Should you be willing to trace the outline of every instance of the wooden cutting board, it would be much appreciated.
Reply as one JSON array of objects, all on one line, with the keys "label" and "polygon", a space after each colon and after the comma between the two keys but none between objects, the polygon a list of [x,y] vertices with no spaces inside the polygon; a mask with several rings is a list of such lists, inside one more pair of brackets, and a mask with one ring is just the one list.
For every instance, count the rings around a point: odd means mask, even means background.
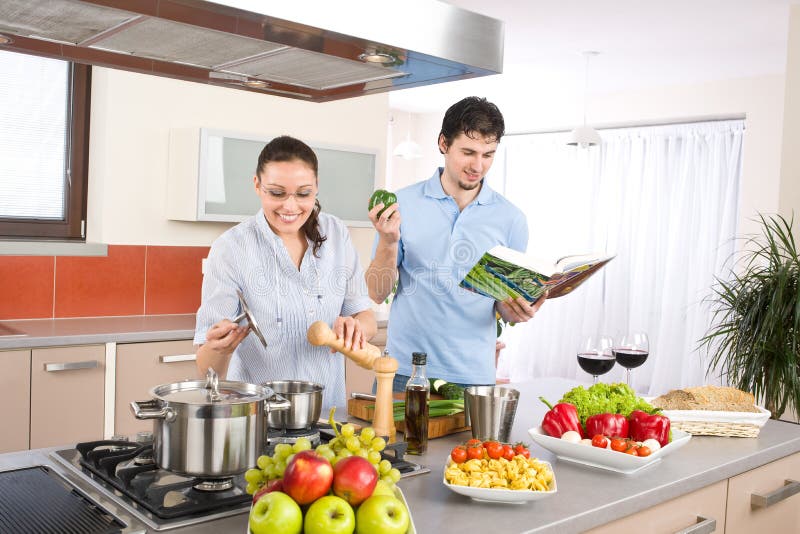
[{"label": "wooden cutting board", "polygon": [[[466,425],[465,418],[465,413],[461,412],[450,416],[442,416],[429,419],[428,432],[428,438],[432,439],[444,436],[450,434],[462,432],[471,429]],[[348,400],[348,415],[368,421],[372,421],[374,414],[374,401],[361,399],[351,399]],[[404,427],[404,421],[395,421],[396,430],[403,433]]]}]

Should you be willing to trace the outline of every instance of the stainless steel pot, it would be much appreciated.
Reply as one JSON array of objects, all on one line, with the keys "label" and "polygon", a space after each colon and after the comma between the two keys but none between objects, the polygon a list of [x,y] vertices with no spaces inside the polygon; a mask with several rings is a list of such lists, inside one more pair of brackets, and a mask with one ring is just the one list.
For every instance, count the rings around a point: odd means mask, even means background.
[{"label": "stainless steel pot", "polygon": [[267,412],[267,424],[269,428],[294,430],[308,428],[313,424],[317,422],[321,414],[324,385],[314,382],[294,380],[279,380],[262,383],[262,385],[288,400],[291,406],[288,410]]},{"label": "stainless steel pot", "polygon": [[255,465],[263,445],[265,414],[290,408],[290,403],[263,386],[234,381],[219,381],[216,374],[210,368],[207,380],[192,380],[156,386],[150,390],[151,400],[130,402],[136,419],[153,419],[154,446],[154,460],[159,467],[183,475],[205,478],[218,478],[236,475]]}]

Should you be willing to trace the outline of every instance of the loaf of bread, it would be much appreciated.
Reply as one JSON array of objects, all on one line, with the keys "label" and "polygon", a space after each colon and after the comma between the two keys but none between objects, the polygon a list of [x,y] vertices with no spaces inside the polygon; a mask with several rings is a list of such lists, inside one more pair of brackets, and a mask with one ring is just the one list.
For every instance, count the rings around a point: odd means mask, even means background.
[{"label": "loaf of bread", "polygon": [[700,386],[674,390],[653,400],[651,404],[666,410],[698,410],[744,412],[758,412],[755,403],[755,399],[752,394],[731,387],[709,386]]}]

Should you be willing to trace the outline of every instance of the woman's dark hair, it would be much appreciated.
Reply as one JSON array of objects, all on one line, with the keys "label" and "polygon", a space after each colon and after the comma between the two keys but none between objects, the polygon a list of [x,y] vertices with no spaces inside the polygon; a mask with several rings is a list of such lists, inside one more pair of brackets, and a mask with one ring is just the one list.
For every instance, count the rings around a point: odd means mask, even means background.
[{"label": "woman's dark hair", "polygon": [[455,138],[462,133],[471,137],[477,133],[484,137],[489,137],[499,142],[505,131],[504,119],[498,107],[485,99],[473,96],[465,98],[451,106],[446,112],[444,116],[439,137],[444,136],[445,144],[449,147]]},{"label": "woman's dark hair", "polygon": [[[285,162],[297,160],[307,164],[314,172],[315,177],[318,182],[318,159],[311,147],[298,139],[288,136],[281,136],[273,139],[264,147],[259,156],[256,172],[260,184],[261,178],[260,173],[269,162]],[[316,199],[314,206],[309,217],[302,227],[305,235],[313,244],[312,252],[317,258],[319,249],[327,237],[321,234],[318,217],[322,206]]]}]

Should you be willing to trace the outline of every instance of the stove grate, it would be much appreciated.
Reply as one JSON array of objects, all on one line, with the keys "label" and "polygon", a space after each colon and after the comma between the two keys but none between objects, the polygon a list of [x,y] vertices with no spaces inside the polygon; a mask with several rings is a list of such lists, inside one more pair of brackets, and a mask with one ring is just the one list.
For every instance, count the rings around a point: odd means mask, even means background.
[{"label": "stove grate", "polygon": [[0,472],[0,532],[13,532],[17,534],[38,534],[44,532],[68,532],[78,534],[107,534],[120,533],[125,526],[105,510],[99,507],[87,497],[77,491],[46,466],[37,466],[17,470]]}]

